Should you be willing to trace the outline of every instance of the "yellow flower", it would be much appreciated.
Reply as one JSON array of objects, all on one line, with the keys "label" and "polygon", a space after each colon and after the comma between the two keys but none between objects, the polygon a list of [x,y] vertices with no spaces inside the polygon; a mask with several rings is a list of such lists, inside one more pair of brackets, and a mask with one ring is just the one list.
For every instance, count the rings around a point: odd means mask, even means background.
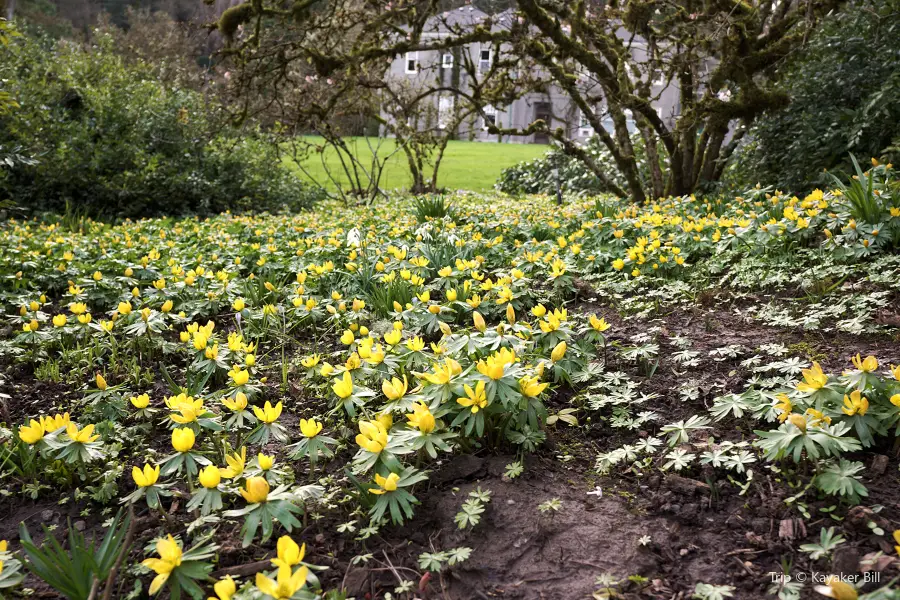
[{"label": "yellow flower", "polygon": [[308,568],[304,565],[292,573],[291,568],[287,566],[282,566],[278,569],[276,581],[270,578],[261,573],[257,573],[255,582],[258,589],[263,593],[271,597],[275,600],[288,600],[305,585],[308,572]]},{"label": "yellow flower", "polygon": [[267,455],[260,452],[257,457],[257,463],[262,471],[266,471],[270,470],[273,466],[275,461],[275,457],[271,455]]},{"label": "yellow flower", "polygon": [[533,307],[531,311],[534,316],[538,318],[542,317],[546,314],[547,310],[542,304],[538,304],[537,306]]},{"label": "yellow flower", "polygon": [[241,386],[245,384],[249,381],[249,371],[243,370],[239,367],[234,367],[229,373],[232,380],[236,386]]},{"label": "yellow flower", "polygon": [[348,329],[344,331],[339,340],[344,344],[350,346],[355,340],[353,332]]},{"label": "yellow flower", "polygon": [[132,306],[130,302],[120,302],[117,308],[119,313],[123,315],[129,315],[132,311]]},{"label": "yellow flower", "polygon": [[240,298],[238,298],[233,302],[232,307],[234,310],[239,312],[243,310],[245,307],[245,303],[244,299]]},{"label": "yellow flower", "polygon": [[231,600],[236,591],[236,584],[230,575],[229,575],[215,583],[213,587],[217,598],[210,598],[207,600]]},{"label": "yellow flower", "polygon": [[818,362],[813,362],[811,369],[802,370],[804,381],[797,385],[798,390],[805,393],[812,393],[821,389],[828,383],[828,377],[823,372]]},{"label": "yellow flower", "polygon": [[401,341],[402,337],[402,331],[398,329],[391,329],[393,330],[383,335],[384,342],[391,346],[395,346]]},{"label": "yellow flower", "polygon": [[895,394],[890,397],[889,401],[894,405],[898,407],[900,407],[900,394]]},{"label": "yellow flower", "polygon": [[793,406],[790,400],[787,395],[783,394],[778,396],[779,403],[774,406],[774,408],[782,412],[778,416],[778,420],[783,423],[785,421],[786,421],[793,410]]},{"label": "yellow flower", "polygon": [[462,367],[455,359],[447,358],[441,363],[433,365],[434,373],[416,373],[416,375],[435,385],[441,385],[449,383],[452,378],[462,372]]},{"label": "yellow flower", "polygon": [[858,600],[858,593],[852,585],[841,580],[837,577],[832,575],[825,579],[825,586],[816,586],[815,589],[818,593],[836,600]]},{"label": "yellow flower", "polygon": [[612,266],[615,270],[620,271],[624,269],[625,265],[625,264],[624,260],[620,259],[616,259],[612,262]]},{"label": "yellow flower", "polygon": [[335,370],[333,366],[325,361],[322,366],[319,372],[321,376],[326,377],[330,376]]},{"label": "yellow flower", "polygon": [[589,321],[592,328],[597,331],[601,332],[605,331],[610,328],[610,325],[606,322],[604,318],[598,318],[594,315],[591,315]]},{"label": "yellow flower", "polygon": [[313,368],[319,364],[321,358],[319,354],[314,354],[309,356],[302,359],[301,362],[302,366],[306,368]]},{"label": "yellow flower", "polygon": [[131,404],[138,409],[146,409],[149,405],[149,395],[145,393],[136,396],[132,396],[130,399]]},{"label": "yellow flower", "polygon": [[484,381],[479,381],[476,385],[474,391],[468,384],[464,385],[464,390],[466,394],[466,398],[457,398],[456,402],[465,407],[471,407],[471,412],[476,413],[487,406],[487,401]]},{"label": "yellow flower", "polygon": [[253,407],[253,412],[258,419],[264,423],[270,424],[276,421],[282,413],[283,407],[283,403],[279,401],[274,407],[267,401],[262,409],[256,406]]},{"label": "yellow flower", "polygon": [[166,538],[158,540],[156,544],[156,551],[160,558],[148,558],[143,561],[142,565],[157,573],[151,584],[149,591],[150,595],[153,595],[159,591],[166,582],[172,572],[181,565],[182,559],[182,550],[170,533]]},{"label": "yellow flower", "polygon": [[849,416],[859,415],[860,416],[864,416],[869,408],[869,403],[866,397],[862,397],[860,390],[854,390],[849,396],[845,395],[842,410],[843,413]]},{"label": "yellow flower", "polygon": [[195,435],[192,429],[188,427],[178,428],[173,430],[171,439],[173,448],[179,452],[188,452],[193,448],[195,441]]},{"label": "yellow flower", "polygon": [[46,433],[50,433],[58,430],[67,427],[70,421],[69,412],[62,414],[57,414],[54,416],[44,416],[40,418],[41,423]]},{"label": "yellow flower", "polygon": [[236,412],[243,410],[247,407],[248,403],[247,396],[242,392],[237,392],[233,398],[222,398],[222,404],[231,411]]},{"label": "yellow flower", "polygon": [[245,483],[245,488],[240,490],[241,494],[248,503],[254,504],[266,501],[271,488],[265,478],[259,477],[248,477]]},{"label": "yellow flower", "polygon": [[297,545],[290,536],[284,535],[277,540],[277,558],[271,559],[271,563],[277,567],[287,566],[292,567],[301,563],[305,555],[306,548],[304,543],[302,547]]},{"label": "yellow flower", "polygon": [[67,319],[66,315],[62,314],[57,314],[59,315],[54,316],[52,320],[54,327],[64,327],[67,323]]},{"label": "yellow flower", "polygon": [[375,475],[375,483],[380,487],[369,491],[373,494],[380,495],[389,492],[396,491],[398,482],[400,478],[398,474],[394,473],[390,473],[386,478],[378,474]]},{"label": "yellow flower", "polygon": [[336,378],[332,386],[332,389],[337,396],[342,399],[346,399],[352,395],[354,387],[352,377],[348,371],[344,371],[342,378]]},{"label": "yellow flower", "polygon": [[154,485],[158,479],[160,471],[158,464],[155,468],[149,464],[145,464],[143,470],[135,466],[133,467],[132,474],[133,479],[137,486],[142,488]]},{"label": "yellow flower", "polygon": [[477,363],[476,367],[479,373],[488,377],[493,380],[500,380],[504,375],[504,370],[506,363],[499,359],[495,354],[487,358],[482,360]]},{"label": "yellow flower", "polygon": [[415,352],[419,352],[423,350],[425,345],[424,339],[419,336],[415,337],[407,340],[406,347],[411,351]]},{"label": "yellow flower", "polygon": [[555,363],[562,359],[565,355],[567,348],[566,342],[560,341],[554,348],[551,353],[551,361]]},{"label": "yellow flower", "polygon": [[103,376],[98,372],[95,377],[95,381],[96,385],[99,390],[104,391],[107,389],[108,385],[106,381]]},{"label": "yellow flower", "polygon": [[531,377],[526,376],[519,380],[519,387],[522,394],[527,397],[536,397],[546,389],[549,385],[549,383],[539,383],[539,378],[535,376]]},{"label": "yellow flower", "polygon": [[416,403],[412,405],[414,412],[406,415],[410,426],[415,428],[424,434],[429,434],[435,429],[435,420],[434,416],[429,409],[424,403]]},{"label": "yellow flower", "polygon": [[812,408],[808,408],[805,414],[812,416],[811,425],[816,426],[821,425],[822,423],[831,424],[831,418],[825,415],[822,412]]},{"label": "yellow flower", "polygon": [[161,311],[164,313],[168,313],[169,312],[173,309],[174,305],[173,301],[170,299],[163,303],[161,307]]},{"label": "yellow flower", "polygon": [[395,377],[390,380],[385,379],[382,384],[382,391],[389,400],[397,400],[403,397],[406,393],[408,389],[408,381],[405,375],[402,381],[399,378]]},{"label": "yellow flower", "polygon": [[474,326],[478,331],[483,332],[486,330],[486,324],[484,319],[482,315],[478,311],[474,311],[473,316]]},{"label": "yellow flower", "polygon": [[862,360],[859,353],[852,360],[852,362],[860,372],[872,372],[878,369],[878,360],[873,356],[868,356]]},{"label": "yellow flower", "polygon": [[302,435],[308,438],[312,438],[318,435],[321,431],[323,427],[322,423],[319,422],[314,419],[300,419],[300,430]]},{"label": "yellow flower", "polygon": [[219,484],[221,480],[221,473],[219,468],[214,465],[209,465],[200,470],[199,477],[200,484],[205,488],[209,489],[216,488]]},{"label": "yellow flower", "polygon": [[79,431],[78,426],[73,423],[69,423],[66,428],[66,432],[68,436],[73,442],[85,444],[93,442],[99,438],[99,435],[93,435],[94,428],[94,424],[89,424]]},{"label": "yellow flower", "polygon": [[358,424],[360,432],[355,439],[356,443],[363,449],[369,452],[376,454],[380,453],[386,447],[388,440],[388,436],[386,428],[383,424],[376,420],[360,420]]},{"label": "yellow flower", "polygon": [[897,552],[899,556],[900,554],[900,530],[895,530],[893,533],[893,537],[896,544],[894,548],[896,553]]},{"label": "yellow flower", "polygon": [[806,418],[802,415],[792,413],[788,415],[788,420],[800,430],[805,433],[807,429],[807,422]]},{"label": "yellow flower", "polygon": [[897,366],[891,365],[890,370],[895,380],[900,381],[900,365]]},{"label": "yellow flower", "polygon": [[22,441],[30,445],[33,445],[40,441],[44,436],[45,432],[43,425],[37,420],[31,418],[29,425],[22,425],[19,429],[19,436]]},{"label": "yellow flower", "polygon": [[230,455],[226,453],[225,460],[228,467],[221,470],[221,476],[225,478],[238,478],[243,474],[246,462],[246,447],[242,447],[239,452],[236,452]]}]

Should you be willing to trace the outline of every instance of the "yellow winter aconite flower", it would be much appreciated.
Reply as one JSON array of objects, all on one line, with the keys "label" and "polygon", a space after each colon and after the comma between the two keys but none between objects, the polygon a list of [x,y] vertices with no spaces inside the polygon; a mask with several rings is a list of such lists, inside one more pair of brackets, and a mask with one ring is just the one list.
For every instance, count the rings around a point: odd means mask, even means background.
[{"label": "yellow winter aconite flower", "polygon": [[877,370],[878,366],[878,360],[873,356],[868,356],[862,360],[860,354],[857,354],[852,360],[853,365],[860,371],[868,373]]},{"label": "yellow winter aconite flower", "polygon": [[826,578],[824,586],[816,586],[815,588],[818,593],[836,600],[858,600],[858,593],[854,587],[848,583],[843,581],[838,577],[833,575]]},{"label": "yellow winter aconite flower", "polygon": [[192,429],[188,427],[177,428],[172,431],[171,441],[174,449],[179,452],[188,452],[193,448],[195,441],[195,435]]},{"label": "yellow winter aconite flower", "polygon": [[398,329],[394,329],[383,336],[384,341],[390,346],[395,346],[401,341],[402,337],[402,331]]},{"label": "yellow winter aconite flower", "polygon": [[256,406],[253,407],[253,411],[258,420],[264,423],[270,424],[276,421],[280,416],[283,409],[283,405],[280,401],[273,407],[269,401],[267,401],[262,409]]},{"label": "yellow winter aconite flower", "polygon": [[215,583],[213,588],[217,598],[210,598],[207,600],[232,600],[232,598],[236,592],[236,584],[230,575],[229,575]]},{"label": "yellow winter aconite flower", "polygon": [[807,421],[805,417],[801,415],[795,413],[787,414],[787,419],[800,430],[805,433],[807,429]]},{"label": "yellow winter aconite flower", "polygon": [[424,349],[425,345],[424,339],[418,336],[407,340],[406,345],[407,349],[414,352],[420,352]]},{"label": "yellow winter aconite flower", "polygon": [[117,307],[118,312],[123,315],[129,315],[132,311],[132,306],[130,302],[120,302]]},{"label": "yellow winter aconite flower", "polygon": [[292,567],[301,563],[305,555],[306,548],[305,544],[299,547],[290,536],[284,535],[279,538],[277,542],[277,558],[271,559],[272,566],[280,567],[285,566]]},{"label": "yellow winter aconite flower", "polygon": [[492,355],[478,362],[476,366],[479,373],[493,380],[500,380],[504,375],[504,370],[507,363],[496,355]]},{"label": "yellow winter aconite flower", "polygon": [[219,485],[222,476],[219,468],[214,465],[208,465],[199,471],[199,480],[201,485],[205,488],[210,489],[215,488]]},{"label": "yellow winter aconite flower", "polygon": [[156,544],[156,551],[160,558],[149,558],[140,563],[144,566],[157,573],[151,584],[149,591],[150,595],[153,595],[159,591],[166,582],[173,571],[182,564],[182,550],[170,533],[166,538],[158,540]]},{"label": "yellow winter aconite flower", "polygon": [[890,403],[898,407],[900,407],[900,394],[893,394],[889,399]]},{"label": "yellow winter aconite flower", "polygon": [[145,393],[130,398],[130,402],[135,408],[140,409],[146,409],[149,405],[149,395]]},{"label": "yellow winter aconite flower", "polygon": [[68,412],[63,414],[57,414],[53,416],[41,416],[40,421],[46,433],[51,433],[68,426],[70,422],[70,416]]},{"label": "yellow winter aconite flower", "polygon": [[261,477],[249,477],[245,482],[245,487],[239,491],[248,503],[254,504],[264,502],[267,500],[270,487],[265,478]]},{"label": "yellow winter aconite flower", "polygon": [[63,314],[59,314],[53,317],[52,322],[55,327],[64,327],[67,323],[67,316]]},{"label": "yellow winter aconite flower", "polygon": [[171,300],[166,300],[161,307],[161,311],[164,313],[168,313],[169,312],[173,309],[174,305],[173,301]]},{"label": "yellow winter aconite flower", "polygon": [[590,324],[593,329],[599,332],[602,332],[607,330],[611,327],[605,320],[604,318],[598,318],[594,315],[591,315],[589,321]]},{"label": "yellow winter aconite flower", "polygon": [[486,324],[484,319],[482,315],[477,311],[473,311],[473,320],[475,328],[479,331],[483,333],[486,329]]},{"label": "yellow winter aconite flower", "polygon": [[287,566],[282,566],[278,568],[277,575],[275,581],[262,573],[257,573],[255,582],[258,589],[263,593],[271,597],[275,600],[288,600],[294,596],[298,591],[304,587],[308,573],[308,568],[304,565],[292,573],[291,568]]},{"label": "yellow winter aconite flower", "polygon": [[814,426],[818,426],[823,423],[830,424],[831,422],[831,418],[827,416],[822,412],[812,408],[808,408],[805,414],[811,416],[811,424]]},{"label": "yellow winter aconite flower", "polygon": [[355,439],[356,443],[363,449],[369,452],[376,454],[380,453],[386,447],[388,440],[387,428],[377,420],[360,420],[358,424],[360,432]]},{"label": "yellow winter aconite flower", "polygon": [[222,404],[231,411],[236,412],[243,410],[248,406],[248,397],[242,392],[237,392],[233,398],[226,397],[222,399]]},{"label": "yellow winter aconite flower", "polygon": [[900,365],[897,366],[891,365],[890,370],[895,380],[900,381]]},{"label": "yellow winter aconite flower", "polygon": [[104,391],[107,389],[108,385],[104,377],[98,372],[95,377],[95,381],[96,385],[99,390]]},{"label": "yellow winter aconite flower", "polygon": [[260,452],[257,456],[257,463],[262,471],[266,471],[270,470],[274,465],[275,460],[275,456],[271,455],[267,455]]},{"label": "yellow winter aconite flower", "polygon": [[66,428],[66,432],[68,436],[73,442],[85,444],[93,442],[99,439],[100,435],[93,435],[94,425],[90,424],[79,430],[78,426],[73,423],[69,423]]},{"label": "yellow winter aconite flower", "polygon": [[28,425],[23,425],[19,427],[19,436],[22,441],[30,445],[34,445],[44,438],[45,431],[43,425],[37,420],[31,419]]},{"label": "yellow winter aconite flower", "polygon": [[406,415],[409,425],[424,434],[429,434],[435,429],[435,420],[434,416],[429,409],[424,403],[414,403],[412,406],[414,412]]},{"label": "yellow winter aconite flower", "polygon": [[154,485],[158,479],[160,471],[160,466],[154,467],[146,463],[142,469],[136,466],[133,467],[132,472],[132,476],[135,483],[139,488],[148,487]]},{"label": "yellow winter aconite flower", "polygon": [[802,369],[804,381],[797,385],[797,390],[806,393],[812,393],[821,389],[828,383],[828,377],[823,372],[818,362],[813,362],[811,369]]},{"label": "yellow winter aconite flower", "polygon": [[340,399],[345,399],[351,396],[354,389],[352,377],[348,371],[345,371],[341,377],[335,379],[331,389]]},{"label": "yellow winter aconite flower", "polygon": [[301,419],[299,424],[301,433],[305,438],[312,438],[318,435],[321,431],[323,427],[322,423],[319,422],[314,419]]},{"label": "yellow winter aconite flower", "polygon": [[236,366],[228,373],[232,380],[236,386],[241,386],[246,384],[249,380],[249,371],[243,370],[239,367]]},{"label": "yellow winter aconite flower", "polygon": [[775,404],[774,408],[779,411],[778,420],[783,423],[793,411],[793,406],[787,395],[783,394],[778,396],[779,403]]},{"label": "yellow winter aconite flower", "polygon": [[478,381],[474,390],[467,384],[463,385],[466,398],[457,398],[456,402],[465,407],[471,407],[471,412],[476,413],[487,406],[487,401],[484,381]]},{"label": "yellow winter aconite flower", "polygon": [[369,490],[373,494],[380,495],[389,492],[396,491],[400,476],[397,474],[392,472],[386,478],[378,474],[375,475],[375,483],[380,487]]},{"label": "yellow winter aconite flower", "polygon": [[566,342],[562,341],[557,344],[554,348],[551,353],[551,361],[555,363],[561,360],[565,355],[567,350],[567,346]]},{"label": "yellow winter aconite flower", "polygon": [[854,390],[849,396],[845,395],[843,402],[842,412],[849,416],[859,415],[860,416],[864,416],[868,410],[869,406],[869,400],[863,396],[859,390]]},{"label": "yellow winter aconite flower", "polygon": [[433,365],[434,373],[414,373],[419,377],[435,385],[443,385],[449,383],[453,377],[461,373],[463,368],[455,359],[447,358],[443,362]]},{"label": "yellow winter aconite flower", "polygon": [[531,377],[525,376],[519,380],[519,388],[522,394],[527,397],[536,397],[546,389],[549,385],[549,383],[539,383],[539,378],[535,376]]},{"label": "yellow winter aconite flower", "polygon": [[242,447],[239,452],[236,452],[232,454],[226,454],[225,460],[228,467],[221,470],[221,476],[229,479],[241,477],[245,469],[247,452],[246,447]]},{"label": "yellow winter aconite flower", "polygon": [[382,390],[384,394],[388,399],[393,401],[402,398],[406,393],[408,389],[408,381],[405,375],[402,381],[398,378],[394,376],[391,380],[385,379],[382,383]]},{"label": "yellow winter aconite flower", "polygon": [[301,362],[302,366],[306,368],[313,368],[319,364],[321,358],[319,354],[314,354],[309,356],[302,359]]}]

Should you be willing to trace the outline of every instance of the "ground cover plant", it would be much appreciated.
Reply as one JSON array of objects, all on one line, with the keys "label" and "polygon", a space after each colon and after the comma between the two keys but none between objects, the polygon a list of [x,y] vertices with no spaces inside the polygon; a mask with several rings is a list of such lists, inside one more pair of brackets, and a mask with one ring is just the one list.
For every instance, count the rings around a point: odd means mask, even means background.
[{"label": "ground cover plant", "polygon": [[394,198],[358,208],[326,202],[303,214],[143,220],[113,224],[9,219],[0,230],[1,365],[0,495],[0,594],[77,598],[568,598],[895,598],[900,523],[895,447],[900,424],[899,313],[900,187],[891,166],[874,163],[802,198],[758,186],[732,198],[677,197],[639,206],[608,197],[569,199],[489,196]]}]

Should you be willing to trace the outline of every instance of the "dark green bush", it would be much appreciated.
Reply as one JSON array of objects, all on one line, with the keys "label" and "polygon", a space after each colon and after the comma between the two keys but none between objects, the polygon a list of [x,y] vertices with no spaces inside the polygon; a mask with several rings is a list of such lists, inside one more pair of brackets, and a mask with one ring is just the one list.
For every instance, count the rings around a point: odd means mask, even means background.
[{"label": "dark green bush", "polygon": [[175,88],[159,82],[150,69],[140,63],[129,64],[113,52],[111,36],[99,31],[93,47],[24,35],[0,50],[0,79],[19,106],[0,118],[0,156],[12,152],[29,160],[6,161],[0,168],[0,197],[29,213],[75,211],[80,214],[110,218],[217,213],[226,210],[290,210],[309,206],[317,195],[283,166],[275,147],[258,132],[240,131],[229,126],[221,108],[196,91]]},{"label": "dark green bush", "polygon": [[[495,186],[497,190],[511,195],[536,194],[556,194],[557,180],[554,169],[558,169],[560,186],[564,193],[579,195],[595,195],[605,191],[599,180],[591,170],[581,161],[564,153],[561,147],[554,147],[538,158],[522,162],[503,170]],[[584,148],[615,184],[624,189],[627,185],[606,147],[602,145],[598,137],[594,136],[588,140]],[[631,137],[638,160],[639,174],[645,185],[649,179],[649,171],[644,150],[643,140],[636,134]]]},{"label": "dark green bush", "polygon": [[891,159],[890,142],[900,136],[900,21],[900,5],[894,0],[866,0],[850,4],[843,10],[829,17],[805,47],[783,67],[782,84],[792,100],[786,108],[761,117],[753,127],[728,170],[726,181],[737,188],[761,182],[799,193],[816,186],[828,184],[822,169],[852,171],[849,158],[851,153],[865,160],[884,155]]}]

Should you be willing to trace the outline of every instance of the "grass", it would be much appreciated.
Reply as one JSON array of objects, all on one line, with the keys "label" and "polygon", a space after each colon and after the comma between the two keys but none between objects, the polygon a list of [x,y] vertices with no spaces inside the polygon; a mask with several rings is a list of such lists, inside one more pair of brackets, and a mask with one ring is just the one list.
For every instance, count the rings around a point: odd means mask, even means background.
[{"label": "grass", "polygon": [[[546,145],[486,142],[450,141],[444,155],[438,175],[438,185],[444,188],[478,191],[491,189],[504,168],[540,156],[550,148]],[[305,159],[304,164],[312,179],[330,189],[335,187],[328,177],[326,167],[343,183],[348,181],[342,169],[337,153],[329,149],[324,152],[324,166],[321,155],[316,154]],[[407,188],[411,182],[405,153],[401,151],[391,157],[385,169],[381,183],[384,189]],[[348,143],[367,167],[370,163],[371,152],[365,138],[351,138]],[[386,139],[378,151],[379,156],[386,156],[394,150],[395,146],[393,139]],[[374,147],[378,140],[372,139],[371,143]],[[307,177],[297,168],[302,177]],[[315,137],[310,141],[319,142]]]}]

